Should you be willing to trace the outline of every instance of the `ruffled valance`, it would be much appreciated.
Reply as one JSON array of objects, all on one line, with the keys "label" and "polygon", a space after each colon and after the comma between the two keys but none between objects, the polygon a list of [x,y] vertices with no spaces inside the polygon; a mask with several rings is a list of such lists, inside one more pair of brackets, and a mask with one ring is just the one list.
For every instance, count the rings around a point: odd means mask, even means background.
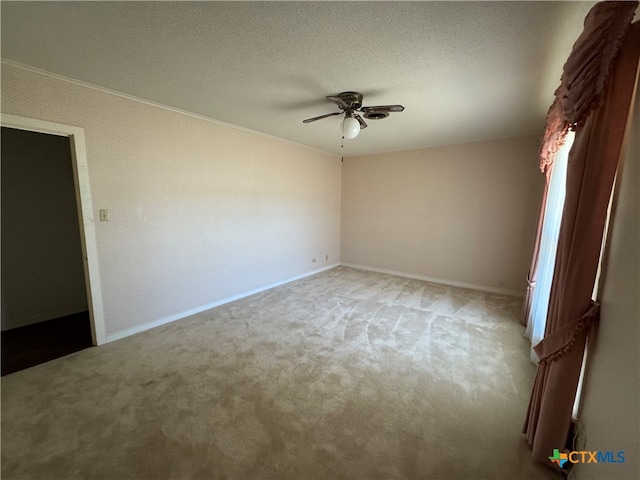
[{"label": "ruffled valance", "polygon": [[577,40],[563,68],[560,85],[555,92],[555,98],[549,110],[540,153],[540,169],[544,172],[553,162],[556,153],[564,143],[567,132],[583,124],[591,112],[599,106],[608,76],[622,40],[629,27],[639,2],[635,1],[609,1],[596,4],[586,16],[582,33]]}]

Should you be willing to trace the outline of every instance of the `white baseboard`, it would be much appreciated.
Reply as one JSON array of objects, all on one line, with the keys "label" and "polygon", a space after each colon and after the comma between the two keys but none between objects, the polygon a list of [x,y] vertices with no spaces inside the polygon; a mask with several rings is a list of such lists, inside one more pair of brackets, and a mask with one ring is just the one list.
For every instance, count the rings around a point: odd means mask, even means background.
[{"label": "white baseboard", "polygon": [[342,262],[340,265],[356,269],[376,272],[425,281],[459,287],[494,293],[512,296],[524,297],[524,291],[518,291],[510,289],[480,285],[437,278],[423,275],[404,272],[369,266]]},{"label": "white baseboard", "polygon": [[339,263],[333,263],[322,268],[315,270],[252,290],[203,305],[149,322],[106,335],[106,343],[121,339],[171,322],[220,306],[279,286],[310,276],[332,269],[340,265]]},{"label": "white baseboard", "polygon": [[146,323],[106,335],[106,343],[121,339],[159,326],[179,320],[198,313],[268,290],[288,283],[332,269],[340,265],[361,270],[370,271],[442,284],[520,297],[524,295],[521,291],[499,288],[454,281],[410,273],[363,265],[342,262],[340,263],[333,263],[322,268],[318,269],[252,290],[174,314]]}]

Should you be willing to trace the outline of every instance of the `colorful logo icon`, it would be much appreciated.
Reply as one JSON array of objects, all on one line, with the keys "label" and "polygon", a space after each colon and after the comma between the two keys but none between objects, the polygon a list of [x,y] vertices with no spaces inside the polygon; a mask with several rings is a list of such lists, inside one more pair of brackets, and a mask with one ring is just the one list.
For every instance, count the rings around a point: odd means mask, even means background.
[{"label": "colorful logo icon", "polygon": [[614,451],[572,451],[568,453],[560,453],[560,449],[554,449],[552,456],[548,457],[551,462],[556,464],[562,469],[568,460],[571,464],[584,463],[625,463],[625,451],[612,452]]},{"label": "colorful logo icon", "polygon": [[553,452],[553,456],[548,457],[551,461],[555,463],[561,468],[563,468],[564,464],[568,461],[568,455],[565,453],[560,453],[559,449],[554,449]]}]

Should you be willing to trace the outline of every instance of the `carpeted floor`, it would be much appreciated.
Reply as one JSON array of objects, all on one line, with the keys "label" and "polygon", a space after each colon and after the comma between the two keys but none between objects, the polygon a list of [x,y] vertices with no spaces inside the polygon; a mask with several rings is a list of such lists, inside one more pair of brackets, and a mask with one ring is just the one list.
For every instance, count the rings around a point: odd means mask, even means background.
[{"label": "carpeted floor", "polygon": [[143,333],[6,376],[2,380],[2,479],[128,479],[262,478],[347,479],[396,478],[427,479],[551,479],[564,477],[531,461],[521,431],[534,372],[518,318],[522,299],[340,267]]}]

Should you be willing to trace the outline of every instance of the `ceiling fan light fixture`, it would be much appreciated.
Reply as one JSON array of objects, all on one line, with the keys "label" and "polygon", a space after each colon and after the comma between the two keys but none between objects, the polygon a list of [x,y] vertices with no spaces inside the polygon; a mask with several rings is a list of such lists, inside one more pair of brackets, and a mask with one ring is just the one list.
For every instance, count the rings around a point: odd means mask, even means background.
[{"label": "ceiling fan light fixture", "polygon": [[362,112],[365,119],[379,120],[388,117],[390,112],[403,112],[405,108],[401,105],[392,105],[362,106],[362,94],[357,92],[350,92],[343,92],[337,95],[326,96],[326,99],[334,103],[338,107],[340,111],[326,114],[310,118],[303,120],[303,123],[310,123],[321,119],[344,114],[345,116],[340,125],[343,138],[352,139],[358,136],[361,129],[367,128],[367,124],[363,118],[357,113]]},{"label": "ceiling fan light fixture", "polygon": [[352,139],[358,136],[361,128],[360,124],[356,118],[352,116],[346,116],[342,122],[342,125],[341,125],[343,137],[348,139]]}]

